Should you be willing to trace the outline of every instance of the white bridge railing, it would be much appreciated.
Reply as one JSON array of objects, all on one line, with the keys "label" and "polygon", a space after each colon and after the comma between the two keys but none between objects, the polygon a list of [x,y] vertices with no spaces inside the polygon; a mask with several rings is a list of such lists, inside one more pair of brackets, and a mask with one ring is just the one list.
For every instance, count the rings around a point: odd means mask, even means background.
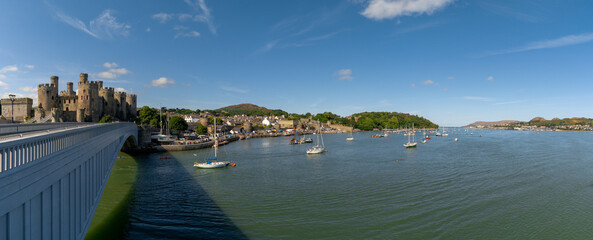
[{"label": "white bridge railing", "polygon": [[89,124],[76,128],[54,130],[42,135],[37,133],[0,142],[0,239],[83,239],[89,226],[118,153],[129,137],[137,141],[137,127],[134,123]]},{"label": "white bridge railing", "polygon": [[0,124],[0,135],[9,134],[20,133],[34,131],[54,129],[59,128],[63,128],[75,126],[80,126],[93,124],[91,123],[64,122],[66,123],[38,123],[16,124]]}]

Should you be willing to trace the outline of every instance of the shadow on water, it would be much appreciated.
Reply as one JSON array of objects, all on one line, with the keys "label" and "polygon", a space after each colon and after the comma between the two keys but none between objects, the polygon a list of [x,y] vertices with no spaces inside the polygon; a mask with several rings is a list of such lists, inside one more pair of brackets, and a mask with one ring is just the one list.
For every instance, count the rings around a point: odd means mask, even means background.
[{"label": "shadow on water", "polygon": [[199,185],[178,160],[173,157],[166,159],[160,159],[158,154],[138,156],[138,179],[136,185],[136,191],[133,197],[129,212],[130,218],[126,235],[128,239],[248,239],[241,231],[209,196],[205,190]]}]

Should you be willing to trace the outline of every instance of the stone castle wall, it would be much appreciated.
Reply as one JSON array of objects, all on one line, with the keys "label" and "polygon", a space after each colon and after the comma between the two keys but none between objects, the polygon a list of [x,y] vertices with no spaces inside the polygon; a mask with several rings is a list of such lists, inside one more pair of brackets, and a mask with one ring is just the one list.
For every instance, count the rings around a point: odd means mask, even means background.
[{"label": "stone castle wall", "polygon": [[51,111],[52,108],[57,108],[60,112],[59,116],[61,121],[95,122],[99,121],[102,116],[109,115],[117,120],[126,121],[132,120],[137,116],[136,109],[137,111],[136,102],[137,98],[135,94],[128,95],[124,92],[114,92],[114,88],[108,87],[103,87],[103,81],[89,81],[87,73],[81,73],[77,92],[74,92],[72,82],[68,82],[66,91],[58,92],[58,76],[53,76],[50,78],[51,84],[40,84],[38,87],[38,107],[43,111]]},{"label": "stone castle wall", "polygon": [[14,122],[24,122],[27,116],[31,116],[32,110],[32,99],[28,98],[15,98],[14,103],[8,98],[6,99],[1,99],[0,104],[2,107],[2,116],[7,120],[11,121],[14,112]]}]

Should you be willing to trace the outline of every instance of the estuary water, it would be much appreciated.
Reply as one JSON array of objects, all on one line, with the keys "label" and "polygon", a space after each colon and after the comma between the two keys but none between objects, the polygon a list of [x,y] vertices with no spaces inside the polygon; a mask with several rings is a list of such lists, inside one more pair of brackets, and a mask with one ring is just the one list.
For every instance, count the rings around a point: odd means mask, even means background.
[{"label": "estuary water", "polygon": [[220,159],[234,162],[238,166],[221,169],[193,169],[193,162],[208,157],[212,149],[139,156],[139,178],[130,210],[130,222],[127,228],[128,239],[188,238],[194,239],[593,239],[593,133],[577,132],[532,132],[489,130],[472,130],[473,136],[461,129],[453,129],[448,137],[434,137],[414,150],[402,147],[408,138],[398,133],[385,138],[371,138],[372,132],[355,133],[353,142],[346,142],[347,134],[324,134],[327,153],[312,156],[304,154],[308,145],[288,145],[289,137],[251,139],[232,143],[220,149]]}]

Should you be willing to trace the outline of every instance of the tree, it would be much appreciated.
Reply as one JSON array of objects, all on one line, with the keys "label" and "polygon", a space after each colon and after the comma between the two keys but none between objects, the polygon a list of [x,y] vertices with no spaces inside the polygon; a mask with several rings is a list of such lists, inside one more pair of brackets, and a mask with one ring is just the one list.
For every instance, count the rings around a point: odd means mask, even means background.
[{"label": "tree", "polygon": [[160,121],[157,119],[151,119],[149,124],[150,124],[151,127],[156,128],[160,128]]},{"label": "tree", "polygon": [[182,118],[179,116],[172,116],[169,121],[170,125],[170,129],[182,131],[187,129],[188,125],[186,121]]},{"label": "tree", "polygon": [[149,107],[147,106],[143,106],[138,112],[138,121],[142,124],[150,124],[152,120],[152,119],[157,118],[157,120],[159,116],[157,110]]},{"label": "tree", "polygon": [[99,123],[109,123],[113,122],[113,121],[110,115],[106,115],[102,117],[99,121]]},{"label": "tree", "polygon": [[204,126],[200,124],[198,124],[195,129],[195,132],[200,135],[204,135],[207,134],[208,130],[207,127]]}]

